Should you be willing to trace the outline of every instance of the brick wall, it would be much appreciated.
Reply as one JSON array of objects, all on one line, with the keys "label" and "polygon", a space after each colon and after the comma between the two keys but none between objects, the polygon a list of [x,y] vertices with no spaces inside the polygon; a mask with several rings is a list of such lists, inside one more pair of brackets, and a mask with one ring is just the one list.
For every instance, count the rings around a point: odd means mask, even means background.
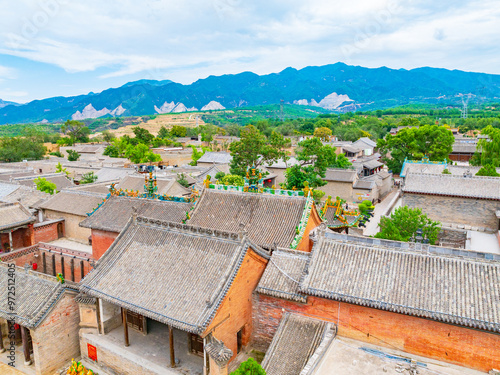
[{"label": "brick wall", "polygon": [[31,331],[33,341],[34,353],[34,357],[37,375],[52,375],[59,368],[69,363],[72,358],[76,358],[80,356],[80,349],[78,332],[79,328],[79,313],[78,305],[74,299],[76,294],[71,292],[66,292],[64,296],[58,301],[53,309],[40,326]]},{"label": "brick wall", "polygon": [[118,235],[119,233],[98,230],[92,229],[92,246],[93,258],[97,260],[107,251]]},{"label": "brick wall", "polygon": [[64,236],[64,222],[54,222],[52,223],[38,226],[34,228],[35,239],[35,243],[44,242],[50,242],[55,240],[59,238],[58,233],[58,225],[62,225],[62,236]]},{"label": "brick wall", "polygon": [[319,189],[325,192],[324,201],[330,195],[334,201],[337,195],[338,196],[343,199],[345,199],[349,204],[353,199],[353,182],[328,181],[327,184]]},{"label": "brick wall", "polygon": [[[67,280],[78,282],[82,279],[82,268],[84,277],[91,269],[90,263],[86,260],[75,258],[70,255],[46,251],[42,250],[38,259],[38,272],[44,272],[43,263],[45,257],[45,273],[51,275],[55,275],[62,272]],[[53,264],[55,260],[55,273]],[[64,266],[64,272],[62,271]]]},{"label": "brick wall", "polygon": [[233,356],[231,360],[237,355],[237,333],[242,329],[242,344],[247,345],[250,340],[252,332],[252,293],[255,289],[265,268],[267,261],[256,254],[253,251],[249,250],[244,259],[240,269],[233,283],[213,320],[202,335],[204,337],[211,332],[217,339],[222,341],[227,347],[233,351]]},{"label": "brick wall", "polygon": [[80,227],[79,223],[84,220],[87,216],[81,216],[49,210],[45,210],[45,214],[48,219],[56,219],[65,218],[65,237],[84,243],[88,243],[89,238],[91,235],[91,230],[87,228]]},{"label": "brick wall", "polygon": [[[31,235],[31,228],[20,228],[12,232],[12,238],[13,246],[13,250],[19,249],[33,245]],[[8,233],[2,233],[0,236],[0,248],[4,250],[5,246],[10,246],[9,237]]]},{"label": "brick wall", "polygon": [[493,232],[498,230],[498,220],[495,215],[495,212],[500,209],[500,202],[491,200],[486,200],[439,196],[404,193],[403,196],[402,204],[413,208],[417,207],[422,209],[432,219],[444,223],[450,223],[488,229],[489,231]]},{"label": "brick wall", "polygon": [[32,246],[27,248],[7,253],[0,256],[1,261],[8,263],[13,263],[18,266],[23,267],[27,264],[31,265],[34,263],[40,264],[40,252],[37,246]]},{"label": "brick wall", "polygon": [[253,345],[256,349],[264,351],[268,348],[283,314],[288,311],[332,322],[338,325],[338,335],[378,345],[396,349],[409,353],[448,362],[486,372],[492,369],[500,367],[500,357],[497,352],[500,347],[500,334],[490,333],[396,313],[314,297],[309,297],[306,304],[283,300],[255,293],[253,302],[254,312],[254,326]]}]

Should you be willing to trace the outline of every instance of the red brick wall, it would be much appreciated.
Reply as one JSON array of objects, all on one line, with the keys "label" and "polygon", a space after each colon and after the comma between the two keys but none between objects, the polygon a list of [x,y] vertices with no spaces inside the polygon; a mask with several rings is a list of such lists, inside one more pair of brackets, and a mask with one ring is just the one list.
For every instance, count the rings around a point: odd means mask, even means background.
[{"label": "red brick wall", "polygon": [[63,236],[64,234],[64,222],[55,222],[57,223],[52,223],[34,228],[35,236],[35,243],[37,244],[40,242],[50,242],[58,239],[58,225],[61,224],[63,225]]},{"label": "red brick wall", "polygon": [[[53,268],[53,256],[55,259],[55,263],[56,267],[55,274],[62,273],[62,266],[64,262],[64,278],[67,280],[78,282],[81,280],[81,275],[82,263],[83,261],[83,272],[84,276],[92,269],[88,261],[77,258],[73,258],[73,256],[69,255],[61,254],[52,252],[42,251],[39,258],[38,267],[38,272],[43,272],[43,252],[45,255],[45,263],[46,261],[45,273],[50,275],[54,275]],[[74,277],[74,281],[71,272],[71,262],[73,261]],[[61,258],[65,258],[63,263]]]},{"label": "red brick wall", "polygon": [[92,244],[93,258],[97,260],[103,255],[115,240],[119,233],[96,230],[92,229]]},{"label": "red brick wall", "polygon": [[[13,250],[19,249],[33,245],[31,236],[31,232],[30,228],[23,228],[12,231]],[[5,233],[0,235],[0,243],[3,250],[5,253],[4,244],[9,244],[9,235]]]},{"label": "red brick wall", "polygon": [[211,332],[213,336],[222,341],[234,354],[231,360],[237,355],[237,333],[242,328],[242,344],[247,345],[250,340],[253,328],[252,311],[252,294],[256,287],[264,271],[267,261],[256,254],[253,251],[249,250],[244,259],[235,279],[224,300],[211,323],[202,336],[204,337]]},{"label": "red brick wall", "polygon": [[0,258],[2,262],[9,263],[13,263],[18,266],[22,267],[26,264],[40,263],[40,257],[34,256],[41,254],[37,247],[29,247],[31,248],[11,252],[3,254]]},{"label": "red brick wall", "polygon": [[284,312],[289,311],[333,322],[339,326],[339,335],[374,344],[384,346],[427,357],[487,372],[493,368],[500,368],[500,334],[489,333],[411,316],[350,304],[314,297],[309,297],[306,304],[283,300],[255,293],[254,298],[254,341],[255,347],[261,350],[266,350],[270,343]]}]

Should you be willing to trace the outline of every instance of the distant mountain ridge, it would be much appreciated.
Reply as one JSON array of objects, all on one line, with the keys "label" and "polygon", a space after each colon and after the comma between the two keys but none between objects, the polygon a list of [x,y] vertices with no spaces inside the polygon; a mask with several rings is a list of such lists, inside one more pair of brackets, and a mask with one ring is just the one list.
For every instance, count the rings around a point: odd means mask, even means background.
[{"label": "distant mountain ridge", "polygon": [[327,110],[343,112],[361,109],[377,109],[412,103],[460,103],[460,96],[470,93],[480,95],[483,100],[498,100],[500,96],[500,75],[467,72],[434,68],[419,68],[410,70],[382,68],[367,68],[337,63],[331,65],[308,67],[301,69],[288,68],[280,72],[260,76],[250,71],[232,75],[210,76],[188,85],[184,85],[170,81],[141,80],[128,83],[120,87],[108,89],[100,93],[67,97],[56,97],[35,101],[22,105],[0,105],[0,124],[36,122],[55,122],[70,119],[98,118],[104,116],[132,116],[203,110],[210,110],[271,104],[278,104],[282,100],[286,103],[320,107]]},{"label": "distant mountain ridge", "polygon": [[0,108],[2,108],[9,105],[19,106],[20,104],[13,102],[7,101],[3,101],[1,98],[0,100]]}]

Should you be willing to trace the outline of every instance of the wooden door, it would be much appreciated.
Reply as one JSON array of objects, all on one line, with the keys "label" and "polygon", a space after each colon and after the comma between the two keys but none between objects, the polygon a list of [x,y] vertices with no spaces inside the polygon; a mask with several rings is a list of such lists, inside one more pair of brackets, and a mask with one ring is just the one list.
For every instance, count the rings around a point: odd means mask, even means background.
[{"label": "wooden door", "polygon": [[198,355],[199,356],[204,356],[204,352],[203,337],[202,339],[199,335],[193,334],[189,334],[190,336],[190,351],[194,354]]},{"label": "wooden door", "polygon": [[127,310],[127,322],[129,327],[140,332],[145,333],[146,333],[146,318],[143,316],[134,312]]}]

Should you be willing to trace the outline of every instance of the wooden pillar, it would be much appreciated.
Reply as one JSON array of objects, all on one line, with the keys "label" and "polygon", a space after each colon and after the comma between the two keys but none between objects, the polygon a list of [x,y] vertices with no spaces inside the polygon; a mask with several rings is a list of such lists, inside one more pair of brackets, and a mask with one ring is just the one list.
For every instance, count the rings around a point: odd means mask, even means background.
[{"label": "wooden pillar", "polygon": [[42,270],[45,275],[47,273],[46,256],[45,252],[42,251]]},{"label": "wooden pillar", "polygon": [[27,330],[28,329],[21,325],[20,330],[21,328],[22,343],[24,355],[25,363],[27,366],[31,364],[31,359],[30,352],[28,344],[28,334]]},{"label": "wooden pillar", "polygon": [[128,325],[127,322],[127,310],[123,308],[122,309],[122,316],[124,332],[124,338],[125,346],[128,347],[129,345]]},{"label": "wooden pillar", "polygon": [[56,271],[56,263],[55,254],[52,254],[52,275],[55,276],[56,276],[57,272]]},{"label": "wooden pillar", "polygon": [[65,270],[64,259],[64,255],[63,257],[61,253],[61,273],[64,279],[65,277]]},{"label": "wooden pillar", "polygon": [[4,347],[3,340],[3,336],[1,322],[0,324],[0,353],[2,353],[6,351]]},{"label": "wooden pillar", "polygon": [[13,251],[14,250],[13,245],[12,230],[10,230],[9,233],[9,241],[10,251]]},{"label": "wooden pillar", "polygon": [[97,325],[98,333],[100,334],[104,334],[104,332],[102,328],[101,314],[100,311],[100,299],[98,298],[96,298],[96,313]]},{"label": "wooden pillar", "polygon": [[70,262],[70,266],[71,280],[72,281],[74,282],[75,281],[74,264],[74,259],[72,258]]},{"label": "wooden pillar", "polygon": [[80,279],[81,281],[84,277],[84,263],[82,259],[80,262]]},{"label": "wooden pillar", "polygon": [[175,359],[174,344],[174,334],[172,326],[169,325],[169,339],[170,353],[170,357],[171,367],[174,368],[176,367]]}]

